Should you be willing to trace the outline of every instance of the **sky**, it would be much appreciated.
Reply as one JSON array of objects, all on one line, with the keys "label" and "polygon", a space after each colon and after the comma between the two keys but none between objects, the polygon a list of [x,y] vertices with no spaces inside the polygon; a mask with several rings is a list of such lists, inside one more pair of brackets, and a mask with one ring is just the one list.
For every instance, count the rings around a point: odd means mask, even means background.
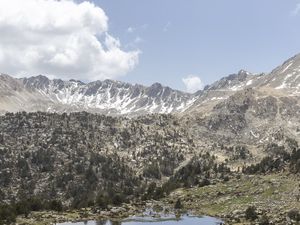
[{"label": "sky", "polygon": [[158,82],[176,89],[191,92],[196,91],[224,76],[237,72],[242,69],[255,73],[269,72],[289,58],[300,52],[300,0],[228,0],[224,1],[216,0],[92,0],[88,1],[78,0],[0,0],[0,71],[18,77],[44,74],[51,78],[72,79],[78,79],[86,82],[95,80],[112,79],[133,83],[148,85]]}]

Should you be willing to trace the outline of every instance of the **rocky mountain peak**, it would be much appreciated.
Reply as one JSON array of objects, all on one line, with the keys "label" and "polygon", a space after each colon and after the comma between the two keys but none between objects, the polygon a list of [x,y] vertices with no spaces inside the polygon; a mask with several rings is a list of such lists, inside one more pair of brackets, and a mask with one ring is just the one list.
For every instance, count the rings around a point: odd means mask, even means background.
[{"label": "rocky mountain peak", "polygon": [[11,91],[19,91],[23,88],[22,87],[21,83],[17,80],[6,74],[0,74],[0,93],[5,94],[11,94]]},{"label": "rocky mountain peak", "polygon": [[247,83],[253,76],[252,74],[244,70],[240,70],[238,73],[232,74],[220,79],[220,80],[215,82],[211,85],[206,87],[204,90],[218,90],[222,89],[233,90],[240,90],[246,86],[252,84],[250,83],[251,82]]},{"label": "rocky mountain peak", "polygon": [[81,80],[70,79],[69,82],[76,83],[83,85],[86,84],[84,82],[80,81]]},{"label": "rocky mountain peak", "polygon": [[86,83],[74,79],[67,81],[56,79],[52,80],[42,75],[27,78],[15,79],[7,75],[0,75],[0,81],[1,93],[10,93],[9,96],[15,96],[15,99],[6,99],[2,109],[0,100],[0,111],[5,109],[12,102],[16,102],[10,107],[16,111],[24,110],[24,105],[30,109],[60,112],[87,111],[95,113],[103,113],[111,115],[138,115],[152,113],[178,113],[203,110],[206,111],[213,108],[215,104],[225,100],[237,92],[251,88],[255,90],[259,90],[268,95],[274,93],[278,96],[300,96],[300,55],[296,55],[268,74],[255,75],[244,70],[229,75],[217,81],[194,94],[186,93],[172,89],[159,83],[155,83],[148,87],[141,85],[111,80],[97,81]]},{"label": "rocky mountain peak", "polygon": [[243,77],[247,76],[252,75],[251,73],[245,70],[241,69],[238,73],[238,75],[237,73],[238,77]]},{"label": "rocky mountain peak", "polygon": [[266,78],[267,78],[264,84],[265,86],[274,88],[274,89],[287,92],[291,95],[295,95],[296,96],[300,94],[300,54],[298,54],[284,62],[283,64],[272,71]]}]

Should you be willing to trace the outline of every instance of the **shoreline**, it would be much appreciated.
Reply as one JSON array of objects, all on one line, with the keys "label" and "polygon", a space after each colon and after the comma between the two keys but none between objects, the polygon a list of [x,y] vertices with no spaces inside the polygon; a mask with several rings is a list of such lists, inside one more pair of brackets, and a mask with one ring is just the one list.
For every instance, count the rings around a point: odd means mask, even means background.
[{"label": "shoreline", "polygon": [[[119,207],[112,207],[108,210],[104,211],[89,208],[78,210],[68,210],[62,213],[52,212],[34,212],[30,214],[29,218],[18,217],[18,224],[39,225],[54,224],[60,222],[65,222],[69,221],[73,222],[80,221],[111,219],[112,220],[118,220],[134,216],[138,216],[142,215],[150,209],[152,213],[152,217],[170,214],[175,214],[179,212],[188,212],[194,215],[203,215],[221,219],[226,224],[235,225],[244,225],[251,224],[251,221],[245,219],[245,210],[251,206],[255,206],[257,215],[257,224],[263,215],[268,218],[271,224],[281,225],[292,224],[298,224],[288,217],[288,212],[294,209],[300,210],[300,203],[293,192],[294,187],[300,183],[300,177],[296,175],[281,173],[276,174],[248,176],[244,176],[239,179],[235,178],[227,182],[221,182],[216,184],[203,187],[184,188],[178,189],[173,192],[168,196],[159,200],[150,200],[142,202],[135,202],[123,205]],[[174,205],[179,198],[183,206],[181,211],[175,210]]]}]

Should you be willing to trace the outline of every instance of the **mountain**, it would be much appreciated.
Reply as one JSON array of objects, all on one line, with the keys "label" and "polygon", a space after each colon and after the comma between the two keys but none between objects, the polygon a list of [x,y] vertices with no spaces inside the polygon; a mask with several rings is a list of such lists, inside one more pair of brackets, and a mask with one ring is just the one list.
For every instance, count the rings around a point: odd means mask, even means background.
[{"label": "mountain", "polygon": [[134,116],[152,113],[178,113],[186,115],[192,113],[201,113],[211,111],[216,104],[227,99],[234,94],[240,91],[250,88],[269,94],[283,97],[300,96],[300,55],[297,55],[288,60],[268,74],[252,74],[246,71],[242,70],[236,74],[232,74],[217,81],[194,94],[190,94],[175,90],[157,83],[147,87],[136,84],[134,85],[118,81],[108,80],[85,83],[75,80],[64,81],[59,79],[50,80],[46,77],[41,75],[34,77],[16,79],[8,75],[0,74],[0,112],[35,111],[57,112],[60,113],[65,112],[84,111],[109,115],[121,115]]},{"label": "mountain", "polygon": [[86,203],[90,200],[94,200],[99,193],[104,192],[112,193],[114,191],[127,197],[145,193],[143,189],[150,181],[170,177],[181,163],[189,159],[191,154],[195,153],[195,147],[191,138],[183,128],[177,118],[171,115],[149,115],[135,118],[117,117],[112,117],[84,112],[65,114],[38,112],[30,113],[23,112],[14,114],[10,113],[0,117],[0,202],[7,199],[11,200],[36,195],[46,199],[57,198],[62,199],[67,204],[78,207],[80,202]]},{"label": "mountain", "polygon": [[[235,74],[230,75],[215,82],[194,94],[190,94],[174,90],[156,83],[149,87],[109,80],[86,83],[74,80],[65,81],[57,79],[51,80],[44,76],[16,79],[6,75],[0,75],[0,110],[9,112],[24,111],[32,112],[36,111],[53,112],[57,113],[83,111],[115,116],[122,115],[133,117],[142,116],[153,113],[166,114],[170,113],[176,115],[192,138],[201,149],[210,148],[213,142],[225,145],[249,145],[255,155],[261,154],[268,144],[273,143],[284,145],[288,139],[299,141],[300,121],[300,104],[299,100],[300,90],[300,55],[296,55],[268,74],[255,74],[242,70]],[[215,154],[224,154],[221,150]]]},{"label": "mountain", "polygon": [[216,104],[209,112],[205,112],[196,117],[197,123],[191,127],[195,130],[201,130],[200,134],[196,135],[202,137],[209,136],[209,139],[214,140],[218,140],[219,143],[228,143],[233,142],[245,144],[259,144],[268,143],[275,140],[280,141],[287,137],[293,138],[299,140],[300,128],[300,102],[298,97],[292,96],[278,96],[250,88],[238,92],[223,101]]},{"label": "mountain", "polygon": [[9,112],[26,111],[30,112],[41,111],[58,113],[84,111],[114,116],[123,115],[130,117],[154,113],[165,114],[175,114],[187,124],[187,128],[197,141],[199,146],[208,146],[204,144],[213,141],[226,144],[231,142],[264,148],[275,140],[277,144],[284,142],[286,138],[291,138],[299,141],[300,119],[300,104],[299,100],[300,90],[300,55],[296,55],[288,60],[268,74],[252,74],[241,69],[237,74],[232,74],[217,81],[194,94],[184,93],[156,83],[148,87],[109,80],[86,83],[74,80],[65,81],[58,79],[51,80],[44,76],[16,79],[6,75],[0,75],[0,111]]},{"label": "mountain", "polygon": [[111,115],[137,115],[149,113],[165,113],[182,112],[194,102],[194,95],[189,94],[174,90],[168,87],[165,87],[158,83],[156,83],[148,87],[140,85],[133,85],[117,81],[108,80],[91,82],[86,84],[80,81],[73,80],[65,81],[58,79],[51,80],[44,76],[39,76],[19,79],[15,79],[7,75],[0,75],[1,82],[0,91],[1,96],[0,101],[0,109],[2,112],[7,111],[35,111],[60,112],[85,111],[96,113],[101,113]]},{"label": "mountain", "polygon": [[267,77],[263,85],[269,87],[273,88],[277,90],[281,90],[287,92],[289,95],[294,96],[299,96],[300,92],[300,54],[298,54],[285,62],[280,66],[273,70]]},{"label": "mountain", "polygon": [[[258,161],[264,157],[278,154],[282,148],[290,152],[298,145],[293,143],[300,143],[300,71],[300,55],[296,55],[268,74],[263,74],[255,75],[242,71],[237,74],[226,77],[207,87],[202,91],[198,93],[198,97],[194,104],[188,109],[184,113],[182,120],[185,120],[191,136],[195,137],[196,145],[208,149],[219,157],[221,161],[228,160],[233,164],[235,163],[233,159],[237,153],[231,148],[238,146],[243,146],[247,151],[249,155],[247,161],[251,160]],[[211,143],[216,143],[217,146],[213,147]]]},{"label": "mountain", "polygon": [[[28,202],[40,200],[45,210],[53,199],[61,202],[68,208],[80,208],[94,206],[98,209],[105,209],[135,200],[159,199],[179,187],[201,187],[209,185],[219,202],[223,204],[224,193],[216,192],[215,185],[227,185],[228,181],[236,176],[231,199],[236,202],[236,189],[241,176],[248,182],[249,178],[246,174],[276,172],[299,173],[300,144],[300,55],[296,55],[268,74],[252,74],[243,70],[223,78],[193,94],[184,93],[156,83],[149,87],[109,80],[86,83],[74,80],[65,81],[57,79],[51,80],[44,76],[16,79],[6,75],[0,75],[0,108],[3,112],[11,112],[0,117],[0,201],[25,206]],[[270,181],[268,179],[266,192],[250,191],[253,195],[269,193]],[[284,203],[287,198],[284,192]],[[264,199],[268,204],[270,199]]]},{"label": "mountain", "polygon": [[231,96],[239,92],[250,88],[261,93],[262,96],[267,95],[281,97],[296,97],[300,95],[300,54],[298,54],[288,60],[268,74],[260,73],[262,74],[253,74],[243,70],[241,70],[236,74],[232,74],[217,81],[212,84],[205,87],[204,90],[197,93],[197,99],[194,104],[185,111],[185,113],[204,113],[212,110],[215,105],[222,101],[226,100]]}]

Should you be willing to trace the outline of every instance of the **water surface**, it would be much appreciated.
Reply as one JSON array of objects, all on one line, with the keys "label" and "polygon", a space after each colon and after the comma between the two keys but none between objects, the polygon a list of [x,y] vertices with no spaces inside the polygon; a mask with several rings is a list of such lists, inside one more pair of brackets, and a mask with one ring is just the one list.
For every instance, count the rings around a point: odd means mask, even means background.
[{"label": "water surface", "polygon": [[91,221],[79,222],[75,223],[69,222],[58,224],[59,225],[174,225],[172,224],[179,225],[217,225],[222,224],[222,221],[215,218],[209,217],[202,217],[190,216],[184,215],[186,216],[182,216],[179,218],[174,217],[176,216],[163,217],[159,218],[145,217],[134,217],[120,221],[112,221],[108,220],[98,221]]}]

